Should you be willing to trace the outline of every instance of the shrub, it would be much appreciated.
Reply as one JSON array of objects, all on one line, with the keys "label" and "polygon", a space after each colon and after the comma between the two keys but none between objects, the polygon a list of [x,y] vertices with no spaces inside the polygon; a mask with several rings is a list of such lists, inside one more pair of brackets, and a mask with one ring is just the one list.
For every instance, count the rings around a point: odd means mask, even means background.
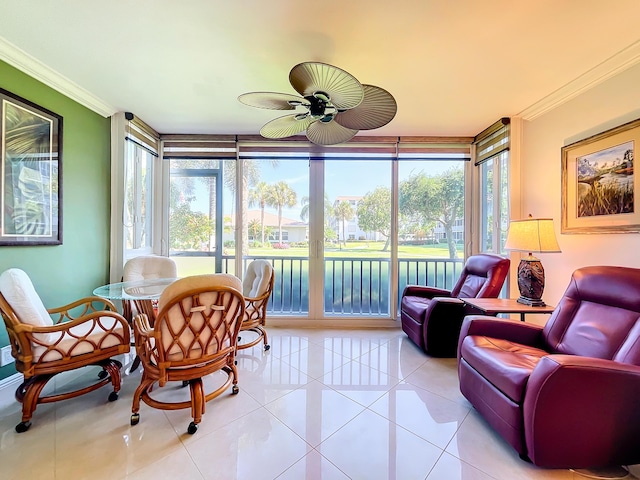
[{"label": "shrub", "polygon": [[272,246],[275,249],[286,249],[290,248],[290,245],[286,243],[273,243]]},{"label": "shrub", "polygon": [[228,240],[224,242],[223,246],[226,248],[234,248],[235,242],[232,240]]}]

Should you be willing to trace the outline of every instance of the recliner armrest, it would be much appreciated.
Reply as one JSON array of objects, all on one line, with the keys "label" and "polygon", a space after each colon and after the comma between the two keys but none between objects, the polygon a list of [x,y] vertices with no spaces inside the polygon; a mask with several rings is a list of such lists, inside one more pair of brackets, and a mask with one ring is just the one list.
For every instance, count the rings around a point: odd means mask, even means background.
[{"label": "recliner armrest", "polygon": [[497,318],[492,316],[480,315],[467,315],[463,322],[460,333],[458,347],[458,358],[460,358],[460,347],[465,337],[469,335],[476,335],[502,339],[529,346],[541,348],[543,343],[542,338],[543,327],[537,325],[524,323],[516,320]]},{"label": "recliner armrest", "polygon": [[[594,464],[619,464],[618,459],[640,458],[640,452],[635,451],[637,444],[636,438],[640,429],[640,413],[637,406],[637,400],[640,396],[640,366],[603,359],[570,355],[553,354],[542,358],[535,367],[529,379],[523,407],[526,443],[529,457],[537,465],[554,468],[566,468],[573,458],[577,462],[587,458]],[[582,466],[577,463],[573,467]]]},{"label": "recliner armrest", "polygon": [[452,293],[448,290],[435,287],[415,285],[409,285],[404,288],[403,296],[414,296],[427,298],[442,297],[450,297]]}]

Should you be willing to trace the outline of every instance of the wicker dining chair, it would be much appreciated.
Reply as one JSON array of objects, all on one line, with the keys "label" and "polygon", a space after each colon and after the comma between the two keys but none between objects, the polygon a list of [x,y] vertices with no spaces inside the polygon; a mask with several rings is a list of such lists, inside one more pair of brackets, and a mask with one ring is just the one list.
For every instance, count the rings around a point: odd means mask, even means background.
[{"label": "wicker dining chair", "polygon": [[[60,401],[88,393],[109,383],[114,387],[108,398],[110,402],[116,400],[121,386],[121,362],[110,358],[130,351],[130,333],[129,324],[110,301],[99,297],[87,297],[58,308],[46,309],[27,274],[22,270],[13,268],[5,271],[0,275],[0,310],[6,326],[17,371],[23,373],[24,381],[15,392],[16,399],[22,403],[22,420],[14,429],[20,434],[31,427],[31,419],[38,404]],[[45,386],[55,375],[90,365],[96,365],[102,369],[96,382],[73,391],[45,396],[41,395]]]},{"label": "wicker dining chair", "polygon": [[[141,381],[134,394],[132,408],[131,425],[136,425],[140,419],[139,413],[141,400],[151,407],[166,410],[191,408],[192,421],[186,431],[191,434],[195,433],[205,411],[205,403],[220,395],[232,385],[232,394],[238,393],[238,377],[235,362],[237,339],[244,310],[244,299],[241,292],[242,286],[238,278],[228,274],[211,274],[186,277],[178,280],[165,289],[159,300],[158,311],[153,327],[145,314],[134,316],[134,333],[137,353],[141,360],[143,368]],[[171,381],[188,383],[190,390],[190,400],[178,402],[163,401],[149,394],[155,382],[161,388]],[[224,383],[211,392],[204,393],[202,377],[218,371],[228,374]]]},{"label": "wicker dining chair", "polygon": [[249,348],[263,341],[265,351],[270,349],[268,342],[268,336],[265,328],[266,322],[266,312],[269,300],[274,288],[275,274],[272,264],[266,260],[259,259],[253,261],[248,264],[243,281],[243,294],[245,298],[245,312],[241,328],[241,331],[251,331],[257,334],[257,337],[246,343],[238,343],[238,350]]}]

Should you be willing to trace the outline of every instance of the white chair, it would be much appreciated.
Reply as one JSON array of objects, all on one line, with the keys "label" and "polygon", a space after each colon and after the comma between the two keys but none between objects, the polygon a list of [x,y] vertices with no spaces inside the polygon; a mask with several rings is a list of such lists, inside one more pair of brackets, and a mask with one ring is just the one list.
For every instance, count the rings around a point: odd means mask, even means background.
[{"label": "white chair", "polygon": [[[88,393],[109,383],[113,384],[113,391],[109,396],[109,402],[117,399],[121,384],[121,362],[110,358],[130,351],[130,335],[129,324],[123,316],[117,313],[114,304],[100,297],[86,297],[64,306],[47,310],[43,304],[27,274],[20,269],[12,268],[0,274],[0,308],[8,333],[13,356],[16,361],[16,370],[24,374],[24,381],[16,391],[16,399],[22,403],[22,421],[15,428],[18,433],[26,431],[31,425],[31,418],[38,404],[64,400]],[[70,392],[41,396],[44,387],[56,374],[95,364],[102,368],[96,383]]]},{"label": "white chair", "polygon": [[[149,255],[145,255],[132,258],[126,262],[123,272],[123,281],[127,282],[163,278],[177,278],[177,268],[175,262],[168,257]],[[134,300],[133,302],[126,300],[123,303],[124,316],[130,321],[137,314],[143,313],[147,314],[152,323],[155,316],[155,305],[157,302],[149,300]]]},{"label": "white chair", "polygon": [[258,337],[249,342],[242,344],[238,343],[238,349],[244,349],[249,348],[263,341],[265,351],[270,349],[267,333],[265,329],[266,319],[266,311],[269,299],[273,290],[275,278],[275,273],[272,264],[266,260],[258,259],[249,263],[243,279],[243,294],[246,302],[245,313],[241,328],[241,331],[251,331],[257,333]]}]

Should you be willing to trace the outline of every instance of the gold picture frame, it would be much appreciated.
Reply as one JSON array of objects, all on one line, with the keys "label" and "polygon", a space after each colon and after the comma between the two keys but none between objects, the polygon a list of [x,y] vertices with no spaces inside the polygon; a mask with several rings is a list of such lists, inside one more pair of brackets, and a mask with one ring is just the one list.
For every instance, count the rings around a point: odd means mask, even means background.
[{"label": "gold picture frame", "polygon": [[562,211],[561,234],[586,233],[625,233],[640,232],[640,184],[638,176],[634,176],[634,166],[635,152],[640,144],[640,119],[614,128],[572,144],[562,147]]}]

